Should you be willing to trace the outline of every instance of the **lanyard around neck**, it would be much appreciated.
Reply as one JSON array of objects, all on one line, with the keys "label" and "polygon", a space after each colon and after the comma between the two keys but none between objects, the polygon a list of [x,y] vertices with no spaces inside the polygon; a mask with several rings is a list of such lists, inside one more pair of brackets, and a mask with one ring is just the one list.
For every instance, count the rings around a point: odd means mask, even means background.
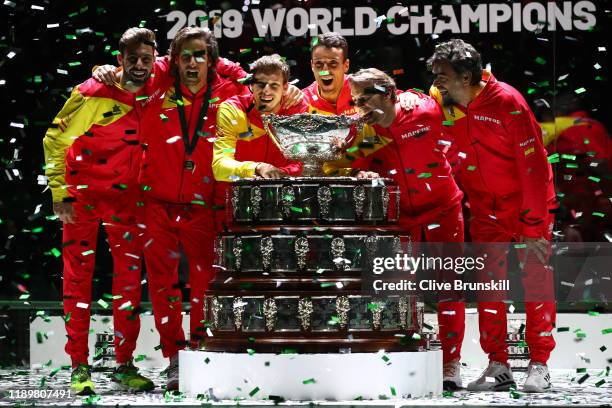
[{"label": "lanyard around neck", "polygon": [[196,147],[199,139],[198,131],[199,133],[206,117],[212,92],[212,81],[208,80],[206,94],[203,99],[197,123],[194,129],[193,136],[189,138],[189,129],[186,116],[182,95],[179,78],[177,77],[175,82],[176,100],[182,131],[182,137],[185,147],[185,151],[188,156],[192,154]]}]

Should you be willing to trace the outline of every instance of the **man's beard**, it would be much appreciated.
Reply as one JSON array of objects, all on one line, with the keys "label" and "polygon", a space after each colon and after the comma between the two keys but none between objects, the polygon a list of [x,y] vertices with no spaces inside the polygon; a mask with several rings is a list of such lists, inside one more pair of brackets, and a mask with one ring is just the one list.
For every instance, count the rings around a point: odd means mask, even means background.
[{"label": "man's beard", "polygon": [[446,107],[450,106],[458,104],[457,103],[457,101],[449,94],[447,93],[442,95],[442,105]]},{"label": "man's beard", "polygon": [[144,85],[150,76],[150,74],[146,75],[142,78],[135,78],[130,72],[126,72],[126,83],[138,87]]}]

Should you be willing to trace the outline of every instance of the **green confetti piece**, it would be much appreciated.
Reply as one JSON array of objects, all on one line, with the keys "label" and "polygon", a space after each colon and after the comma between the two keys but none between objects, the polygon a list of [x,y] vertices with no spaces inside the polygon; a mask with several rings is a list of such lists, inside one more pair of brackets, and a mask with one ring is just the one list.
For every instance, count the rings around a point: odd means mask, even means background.
[{"label": "green confetti piece", "polygon": [[566,154],[562,154],[561,157],[562,159],[574,161],[576,160],[576,155]]},{"label": "green confetti piece", "polygon": [[30,294],[22,294],[21,296],[20,294],[19,300],[27,300],[30,296]]},{"label": "green confetti piece", "polygon": [[336,283],[332,282],[324,282],[320,284],[321,288],[332,287],[332,286],[336,286]]},{"label": "green confetti piece", "polygon": [[587,91],[586,90],[584,87],[582,87],[577,89],[574,92],[577,94],[581,94]]},{"label": "green confetti piece", "polygon": [[251,397],[258,393],[260,389],[259,387],[255,387],[254,389],[249,392],[249,396],[251,396]]},{"label": "green confetti piece", "polygon": [[81,62],[80,61],[76,61],[74,62],[70,62],[67,64],[71,67],[77,66],[81,65]]},{"label": "green confetti piece", "polygon": [[578,164],[570,163],[566,163],[566,168],[571,168],[575,169],[579,168]]},{"label": "green confetti piece", "polygon": [[208,357],[204,360],[205,364],[209,364],[211,360],[210,361],[210,357],[209,359]]},{"label": "green confetti piece", "polygon": [[292,207],[294,206],[290,207],[290,211],[299,213],[303,213],[304,210],[302,208],[298,207]]},{"label": "green confetti piece", "polygon": [[193,200],[192,199],[191,204],[201,205],[204,206],[206,205],[205,201],[201,200]]},{"label": "green confetti piece", "polygon": [[536,63],[541,65],[545,65],[546,64],[546,60],[545,59],[541,57],[537,57],[535,60]]},{"label": "green confetti piece", "polygon": [[67,35],[66,33],[65,38],[71,40],[75,40],[77,39],[76,35],[68,34]]},{"label": "green confetti piece", "polygon": [[593,176],[589,176],[588,179],[594,182],[598,183],[600,182],[600,178]]},{"label": "green confetti piece", "polygon": [[256,43],[260,43],[264,41],[264,38],[260,37],[255,37],[254,39],[253,37],[253,42]]},{"label": "green confetti piece", "polygon": [[112,56],[116,56],[120,54],[119,50],[113,50],[111,53]]},{"label": "green confetti piece", "polygon": [[467,170],[472,171],[473,171],[477,168],[475,167],[477,166],[472,165],[468,166]]},{"label": "green confetti piece", "polygon": [[605,381],[606,380],[602,379],[596,383],[595,384],[596,387],[599,387],[603,385],[604,383],[605,385]]},{"label": "green confetti piece", "polygon": [[528,93],[530,95],[536,92],[536,89],[534,88],[528,88],[527,94]]},{"label": "green confetti piece", "polygon": [[139,95],[138,97],[137,95],[135,99],[138,101],[146,100],[150,97],[147,95]]},{"label": "green confetti piece", "polygon": [[608,348],[604,345],[605,346],[601,346],[600,349],[601,352],[605,352],[607,349]]},{"label": "green confetti piece", "polygon": [[32,233],[39,233],[43,231],[43,227],[37,227],[33,229],[32,228]]},{"label": "green confetti piece", "polygon": [[561,160],[559,160],[559,154],[557,153],[555,153],[549,156],[548,157],[548,162],[552,164],[553,163],[557,163]]},{"label": "green confetti piece", "polygon": [[388,363],[390,360],[390,358],[386,355],[384,355],[380,358],[386,363]]},{"label": "green confetti piece", "polygon": [[379,310],[380,306],[378,303],[368,303],[367,305],[367,309],[372,311],[376,311]]},{"label": "green confetti piece", "polygon": [[577,368],[576,371],[578,373],[586,373],[587,371],[587,369],[585,368]]},{"label": "green confetti piece", "polygon": [[235,153],[236,151],[236,149],[234,148],[227,148],[222,150],[224,151],[222,152],[227,153]]},{"label": "green confetti piece", "polygon": [[590,140],[586,138],[583,140],[583,144],[587,145],[590,144]]},{"label": "green confetti piece", "polygon": [[319,75],[322,76],[324,76],[329,75],[329,71],[319,71]]},{"label": "green confetti piece", "polygon": [[318,41],[318,37],[314,37],[312,41],[312,47],[315,47],[318,43],[319,39]]},{"label": "green confetti piece", "polygon": [[109,305],[107,302],[102,299],[99,299],[97,302],[99,305],[105,309],[108,309]]},{"label": "green confetti piece", "polygon": [[247,353],[251,356],[255,354],[256,353],[254,349],[249,349],[251,348],[247,349]]},{"label": "green confetti piece", "polygon": [[153,188],[150,186],[146,185],[142,185],[141,189],[143,190],[141,191],[149,191]]},{"label": "green confetti piece", "polygon": [[569,332],[569,327],[558,327],[557,330],[557,332]]},{"label": "green confetti piece", "polygon": [[36,332],[36,336],[37,342],[38,344],[42,344],[44,340],[43,332]]},{"label": "green confetti piece", "polygon": [[518,115],[522,113],[521,111],[513,111],[509,113],[512,115]]},{"label": "green confetti piece", "polygon": [[587,379],[591,376],[587,373],[578,380],[578,384],[581,384],[587,380]]},{"label": "green confetti piece", "polygon": [[209,103],[213,103],[219,101],[220,99],[220,97],[216,97],[211,99],[210,98]]},{"label": "green confetti piece", "polygon": [[421,173],[416,177],[419,178],[428,178],[432,177],[432,173],[426,172],[422,173]]},{"label": "green confetti piece", "polygon": [[309,379],[303,380],[303,384],[307,385],[308,384],[315,384],[316,382],[317,381],[313,378],[311,378]]},{"label": "green confetti piece", "polygon": [[511,398],[515,399],[519,399],[521,398],[521,394],[515,390],[514,389],[510,389],[509,393],[511,397]]},{"label": "green confetti piece", "polygon": [[527,248],[527,244],[523,243],[517,243],[519,244],[514,244],[514,247],[517,249],[523,249]]},{"label": "green confetti piece", "polygon": [[147,358],[145,354],[141,354],[137,355],[134,359],[135,362],[137,362],[145,360]]},{"label": "green confetti piece", "polygon": [[603,335],[612,333],[612,328],[606,328],[608,329],[603,329],[602,332]]},{"label": "green confetti piece", "polygon": [[346,150],[348,153],[352,153],[360,149],[358,148],[360,147],[354,146],[352,147],[351,147]]},{"label": "green confetti piece", "polygon": [[589,316],[598,316],[600,315],[599,312],[595,311],[588,311]]},{"label": "green confetti piece", "polygon": [[251,52],[253,50],[250,48],[246,48],[244,49],[240,49],[240,54],[243,55]]},{"label": "green confetti piece", "polygon": [[445,398],[452,398],[454,395],[453,391],[443,391],[442,396]]},{"label": "green confetti piece", "polygon": [[396,390],[395,388],[391,386],[390,388],[391,394],[392,396],[396,396],[397,394]]},{"label": "green confetti piece", "polygon": [[446,126],[452,126],[454,125],[454,121],[452,120],[445,120],[444,122],[443,120],[443,125]]},{"label": "green confetti piece", "polygon": [[68,314],[63,317],[65,318],[63,318],[65,322],[69,322],[71,318],[71,312],[68,313]]},{"label": "green confetti piece", "polygon": [[602,218],[605,217],[605,214],[600,212],[593,212],[592,215],[595,216]]},{"label": "green confetti piece", "polygon": [[95,251],[93,250],[88,250],[81,253],[82,256],[87,256],[93,254],[94,254]]},{"label": "green confetti piece", "polygon": [[50,372],[49,377],[52,377],[56,375],[61,369],[62,368],[56,368],[54,369]]}]

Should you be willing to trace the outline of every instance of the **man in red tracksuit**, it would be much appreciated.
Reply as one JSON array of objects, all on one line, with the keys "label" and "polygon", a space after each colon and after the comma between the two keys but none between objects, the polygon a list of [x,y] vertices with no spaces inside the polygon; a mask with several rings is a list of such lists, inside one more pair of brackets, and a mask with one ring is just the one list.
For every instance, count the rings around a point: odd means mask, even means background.
[{"label": "man in red tracksuit", "polygon": [[140,179],[146,200],[144,252],[156,327],[160,335],[162,354],[170,359],[167,389],[178,389],[178,351],[184,348],[186,343],[182,328],[181,295],[178,279],[178,268],[181,248],[187,259],[191,302],[190,331],[193,345],[204,336],[203,295],[213,274],[213,244],[216,233],[213,206],[216,187],[211,167],[217,108],[221,102],[231,96],[248,93],[248,88],[238,83],[219,76],[214,69],[218,56],[217,42],[211,32],[197,27],[186,27],[178,32],[170,47],[170,62],[175,75],[169,87],[151,97],[152,108],[143,120],[145,149],[141,168]]},{"label": "man in red tracksuit", "polygon": [[63,223],[63,289],[65,320],[68,339],[65,350],[71,357],[73,369],[70,386],[79,394],[94,394],[94,388],[88,364],[88,341],[92,285],[97,239],[100,221],[105,227],[113,259],[113,305],[115,349],[118,366],[112,376],[113,381],[131,389],[140,391],[153,389],[154,384],[139,374],[131,361],[140,329],[139,310],[141,295],[142,211],[142,198],[137,180],[141,154],[140,140],[141,132],[140,119],[145,111],[146,97],[154,91],[150,77],[155,61],[155,36],[152,31],[142,28],[130,28],[120,38],[118,60],[123,68],[119,83],[109,86],[91,79],[77,86],[47,132],[43,141],[48,182],[53,198],[53,210]]},{"label": "man in red tracksuit", "polygon": [[[468,197],[472,218],[470,225],[472,240],[479,243],[496,243],[520,242],[526,249],[518,249],[518,256],[522,264],[527,316],[526,339],[532,357],[524,390],[530,392],[541,392],[551,387],[546,363],[555,344],[552,334],[555,321],[555,308],[552,270],[546,265],[554,217],[549,211],[556,205],[551,170],[542,141],[541,130],[523,97],[509,85],[498,81],[488,72],[483,72],[479,53],[470,45],[457,39],[438,45],[428,63],[435,77],[433,93],[444,107],[445,121],[458,154],[458,179]],[[480,378],[467,386],[471,390],[506,390],[515,383],[507,363],[508,353],[505,340],[507,332],[505,303],[498,301],[489,301],[478,304],[482,348],[489,356],[490,363]],[[506,277],[506,251],[489,253],[485,271],[489,274],[482,279],[500,279]]]},{"label": "man in red tracksuit", "polygon": [[278,178],[286,176],[299,176],[302,171],[302,163],[286,159],[275,143],[267,133],[262,122],[262,116],[267,114],[288,115],[307,112],[308,107],[304,100],[293,108],[284,108],[281,103],[284,91],[288,88],[289,66],[276,55],[262,57],[251,64],[252,79],[251,84],[252,94],[234,97],[221,104],[217,118],[217,138],[214,144],[213,172],[217,181],[229,181],[239,178],[251,178],[257,176],[265,178]]},{"label": "man in red tracksuit", "polygon": [[[363,129],[352,144],[360,149],[350,153],[355,158],[352,166],[358,178],[382,176],[392,178],[400,187],[400,225],[410,234],[411,240],[418,242],[423,241],[441,243],[430,246],[437,256],[461,255],[461,244],[463,240],[463,218],[461,208],[462,193],[451,176],[451,170],[444,153],[445,147],[442,124],[440,120],[441,110],[435,100],[424,94],[413,92],[420,101],[411,113],[400,108],[394,81],[387,75],[379,70],[370,68],[361,70],[350,76],[349,80],[353,99],[367,125]],[[461,293],[443,293],[438,304],[438,316],[444,364],[453,364],[459,360],[464,333],[465,304],[460,301]],[[444,379],[445,389],[456,389],[458,385]],[[459,276],[441,276],[451,282]]]}]

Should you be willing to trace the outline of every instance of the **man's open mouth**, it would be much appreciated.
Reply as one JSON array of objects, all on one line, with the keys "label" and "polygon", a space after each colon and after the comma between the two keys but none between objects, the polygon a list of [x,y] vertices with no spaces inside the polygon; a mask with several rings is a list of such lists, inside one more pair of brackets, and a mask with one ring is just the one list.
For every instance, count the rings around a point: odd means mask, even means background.
[{"label": "man's open mouth", "polygon": [[327,78],[325,79],[321,78],[322,83],[326,86],[330,86],[333,82],[333,78]]},{"label": "man's open mouth", "polygon": [[187,71],[186,72],[186,76],[187,78],[196,79],[198,78],[199,72],[197,71],[193,71],[189,70]]}]

